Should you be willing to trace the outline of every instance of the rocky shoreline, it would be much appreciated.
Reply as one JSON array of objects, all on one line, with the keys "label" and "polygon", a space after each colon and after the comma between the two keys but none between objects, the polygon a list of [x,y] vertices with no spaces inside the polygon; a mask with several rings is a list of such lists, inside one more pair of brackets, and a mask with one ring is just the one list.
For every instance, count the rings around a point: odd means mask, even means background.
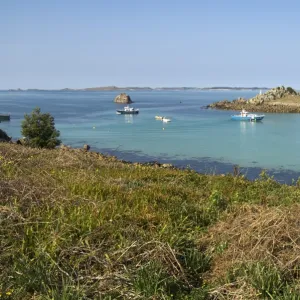
[{"label": "rocky shoreline", "polygon": [[[82,148],[74,148],[70,146],[63,144],[53,150],[61,151],[74,152],[74,153],[79,152],[83,152],[87,155],[94,158],[102,160],[105,160],[109,162],[120,162],[126,164],[131,164],[135,166],[152,166],[158,168],[158,167],[165,168],[176,169],[180,169],[169,163],[161,163],[157,161],[140,162],[136,162],[128,161],[120,159],[113,155],[108,155],[98,152],[94,151],[90,151],[91,147],[90,145],[86,144],[84,144]],[[27,147],[24,139],[19,139],[14,142],[13,142],[9,136],[7,140],[2,139],[1,141],[1,134],[0,137],[0,142],[14,144],[19,145],[23,147]],[[0,128],[0,134],[3,132]]]},{"label": "rocky shoreline", "polygon": [[223,100],[223,101],[216,102],[205,107],[206,108],[211,109],[232,110],[240,111],[244,109],[250,112],[257,112],[278,113],[300,113],[300,106],[295,105],[291,104],[264,104],[256,105],[248,103],[237,103],[231,102],[227,100]]},{"label": "rocky shoreline", "polygon": [[290,87],[286,88],[282,86],[270,90],[263,94],[259,94],[254,97],[249,99],[241,98],[236,99],[232,101],[224,100],[212,103],[206,106],[205,108],[212,109],[231,110],[235,110],[239,111],[245,109],[250,112],[257,112],[280,113],[300,113],[300,94]]},{"label": "rocky shoreline", "polygon": [[161,163],[157,161],[151,161],[142,163],[138,162],[133,162],[120,159],[113,155],[107,155],[99,152],[93,151],[89,151],[91,147],[87,144],[83,145],[83,148],[73,148],[69,146],[63,144],[56,150],[75,152],[84,152],[91,157],[102,160],[105,160],[109,162],[120,162],[126,164],[130,164],[134,166],[150,166],[158,168],[163,168],[178,169],[180,169],[176,167],[169,163]]}]

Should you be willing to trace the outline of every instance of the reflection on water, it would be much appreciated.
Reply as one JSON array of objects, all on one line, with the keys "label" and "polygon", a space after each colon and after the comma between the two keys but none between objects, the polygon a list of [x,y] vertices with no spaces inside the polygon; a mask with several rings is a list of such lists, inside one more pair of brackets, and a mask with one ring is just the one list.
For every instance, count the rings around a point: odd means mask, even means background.
[{"label": "reflection on water", "polygon": [[129,114],[126,114],[124,115],[125,123],[133,123],[133,115]]},{"label": "reflection on water", "polygon": [[260,123],[258,122],[249,122],[241,121],[240,124],[240,131],[242,135],[246,135],[248,130],[249,133],[251,130],[251,133],[255,133],[256,129],[256,126]]},{"label": "reflection on water", "polygon": [[240,122],[240,130],[242,134],[246,134],[246,122]]}]

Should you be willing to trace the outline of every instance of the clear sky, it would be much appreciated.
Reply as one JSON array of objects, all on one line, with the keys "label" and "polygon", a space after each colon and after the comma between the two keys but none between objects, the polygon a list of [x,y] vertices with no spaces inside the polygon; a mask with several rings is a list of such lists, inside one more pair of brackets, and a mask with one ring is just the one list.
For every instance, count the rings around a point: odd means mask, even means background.
[{"label": "clear sky", "polygon": [[120,86],[148,86],[152,87],[171,86],[192,86],[196,87],[219,86],[270,86],[285,85],[300,89],[300,42],[299,38],[300,20],[300,1],[252,0],[107,0],[0,0],[0,89],[19,88],[78,88],[113,85]]}]

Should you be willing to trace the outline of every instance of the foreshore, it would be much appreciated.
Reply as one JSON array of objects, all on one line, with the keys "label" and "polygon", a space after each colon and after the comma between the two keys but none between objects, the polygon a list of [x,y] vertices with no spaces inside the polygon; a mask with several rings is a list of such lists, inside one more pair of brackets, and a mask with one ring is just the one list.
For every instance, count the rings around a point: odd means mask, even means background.
[{"label": "foreshore", "polygon": [[[253,161],[246,166],[240,166],[237,164],[226,162],[208,157],[203,157],[187,159],[180,159],[164,157],[156,157],[131,151],[122,151],[115,149],[106,148],[102,149],[94,148],[86,144],[81,148],[68,146],[63,144],[61,146],[55,149],[65,152],[76,153],[83,153],[93,159],[102,160],[108,162],[116,162],[139,167],[146,167],[163,168],[181,170],[190,170],[199,174],[222,176],[229,174],[234,174],[237,172],[248,180],[253,181],[259,178],[261,173],[267,171],[268,175],[278,182],[284,184],[293,184],[300,176],[300,171],[291,169],[275,168],[265,168],[258,165],[256,161]],[[22,145],[21,139],[14,142],[10,141],[8,143]]]}]

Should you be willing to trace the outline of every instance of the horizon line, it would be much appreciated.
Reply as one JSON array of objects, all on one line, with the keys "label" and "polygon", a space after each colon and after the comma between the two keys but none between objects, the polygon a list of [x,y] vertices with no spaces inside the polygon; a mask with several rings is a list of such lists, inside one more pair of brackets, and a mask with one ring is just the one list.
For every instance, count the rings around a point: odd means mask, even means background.
[{"label": "horizon line", "polygon": [[158,87],[140,86],[123,86],[125,87],[111,85],[113,86],[100,86],[96,87],[78,88],[23,88],[12,88],[0,89],[0,91],[28,91],[32,90],[39,91],[80,91],[113,90],[144,89],[152,90],[163,89],[197,89],[201,90],[210,89],[271,89],[268,87],[251,86],[245,87],[247,86],[212,86],[208,87],[208,86],[204,87],[182,86],[162,86]]}]

